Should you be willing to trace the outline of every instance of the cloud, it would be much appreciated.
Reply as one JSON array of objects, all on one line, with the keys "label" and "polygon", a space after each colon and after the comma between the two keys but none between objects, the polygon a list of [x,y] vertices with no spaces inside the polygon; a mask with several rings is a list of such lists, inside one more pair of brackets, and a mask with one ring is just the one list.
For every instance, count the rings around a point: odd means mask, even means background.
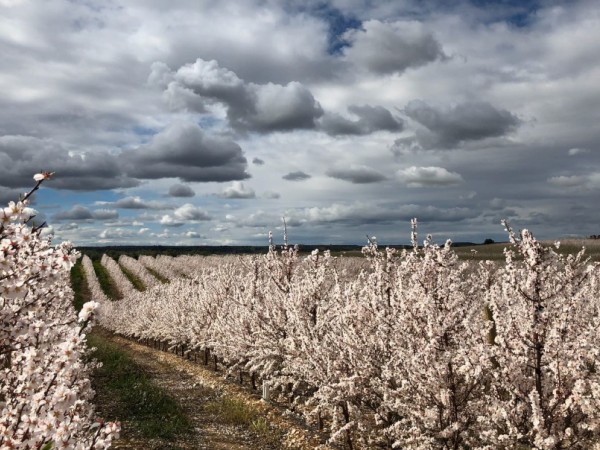
[{"label": "cloud", "polygon": [[102,240],[117,240],[126,238],[130,238],[135,236],[135,232],[133,230],[120,228],[108,228],[103,230],[103,231],[99,233],[98,238]]},{"label": "cloud", "polygon": [[20,197],[24,194],[24,191],[17,189],[11,189],[0,186],[0,206],[3,207],[11,201],[18,201]]},{"label": "cloud", "polygon": [[97,204],[102,205],[112,206],[117,208],[126,209],[172,209],[169,205],[164,203],[153,201],[144,201],[141,197],[137,196],[129,196],[118,200],[114,202],[97,202]]},{"label": "cloud", "polygon": [[420,145],[426,148],[439,147],[451,148],[463,141],[470,141],[502,136],[515,130],[522,121],[507,110],[498,109],[486,102],[471,102],[463,103],[447,109],[436,109],[419,100],[409,102],[404,111],[406,115],[426,128],[429,132],[416,133]]},{"label": "cloud", "polygon": [[66,231],[75,230],[79,228],[79,226],[77,223],[73,222],[65,224],[59,226],[58,229],[58,231]]},{"label": "cloud", "polygon": [[250,177],[246,171],[247,162],[239,145],[232,141],[227,139],[208,136],[197,124],[189,122],[178,122],[171,125],[161,132],[153,137],[151,142],[136,149],[123,152],[120,158],[128,173],[133,176],[146,179],[156,179],[170,177],[178,177],[183,180],[200,182],[241,180]]},{"label": "cloud", "polygon": [[43,170],[53,171],[57,174],[45,185],[52,188],[87,191],[134,187],[140,184],[139,179],[154,179],[177,176],[186,181],[228,181],[248,178],[247,162],[239,145],[228,139],[208,136],[195,124],[188,122],[179,122],[169,126],[153,137],[150,143],[116,154],[103,150],[73,151],[56,142],[25,136],[0,136],[0,186],[11,188],[33,186],[33,174]]},{"label": "cloud", "polygon": [[367,166],[361,165],[351,165],[350,167],[329,169],[326,174],[330,177],[347,181],[356,184],[360,184],[373,183],[385,180],[387,177],[377,170]]},{"label": "cloud", "polygon": [[70,210],[57,213],[53,216],[53,219],[58,221],[65,220],[73,220],[77,221],[86,220],[93,220],[93,215],[91,211],[87,208],[81,205],[74,205]]},{"label": "cloud", "polygon": [[178,208],[174,211],[174,217],[180,220],[195,221],[202,221],[211,220],[210,215],[203,209],[192,204],[188,203]]},{"label": "cloud", "polygon": [[364,105],[362,106],[353,105],[348,108],[349,112],[358,117],[356,120],[350,120],[336,113],[326,113],[319,121],[319,127],[329,135],[366,135],[378,131],[383,131],[398,132],[403,130],[403,123],[402,119],[395,117],[385,107]]},{"label": "cloud", "polygon": [[42,170],[57,172],[55,177],[45,185],[53,188],[86,191],[101,189],[125,188],[137,186],[139,181],[122,172],[117,156],[104,150],[84,151],[73,151],[50,139],[41,139],[29,136],[7,136],[0,136],[0,186],[15,188],[34,185],[32,175]]},{"label": "cloud", "polygon": [[183,226],[184,222],[176,219],[170,215],[163,215],[159,221],[160,225],[166,226],[169,227],[176,227]]},{"label": "cloud", "polygon": [[569,156],[573,156],[590,153],[589,149],[579,148],[572,148],[568,150],[568,154]]},{"label": "cloud", "polygon": [[265,191],[262,197],[268,199],[279,199],[281,196],[278,192],[270,191]]},{"label": "cloud", "polygon": [[44,227],[43,227],[40,234],[42,238],[54,237],[55,235],[55,231],[54,227],[50,226],[46,226]]},{"label": "cloud", "polygon": [[311,176],[302,171],[293,171],[281,177],[284,179],[290,181],[302,181],[311,178]]},{"label": "cloud", "polygon": [[194,231],[188,231],[186,232],[185,233],[185,237],[193,239],[206,239],[206,236]]},{"label": "cloud", "polygon": [[390,150],[395,157],[409,156],[413,156],[423,150],[423,148],[415,136],[405,137],[396,139],[392,145],[390,146]]},{"label": "cloud", "polygon": [[344,37],[350,45],[343,51],[347,60],[374,73],[383,74],[401,73],[410,68],[416,68],[445,57],[440,44],[435,38],[432,33],[426,30],[422,23],[415,21],[384,22],[377,20],[368,20],[362,23],[362,29],[347,31]]},{"label": "cloud", "polygon": [[113,220],[118,218],[119,216],[118,212],[116,210],[104,209],[99,209],[92,212],[93,218],[97,220]]},{"label": "cloud", "polygon": [[[172,79],[164,92],[170,105],[181,102],[181,96],[173,99],[173,93],[182,94],[174,85],[186,90],[186,94],[191,91],[201,100],[201,111],[196,108],[196,112],[203,112],[206,105],[218,103],[226,107],[228,120],[231,127],[241,131],[254,131],[261,132],[286,131],[298,129],[311,129],[315,127],[315,120],[323,114],[322,108],[307,88],[297,81],[291,81],[284,85],[269,82],[264,84],[248,83],[238,77],[236,73],[219,65],[215,60],[207,61],[199,58],[192,64],[186,64],[170,75]],[[149,79],[153,81],[158,79],[164,83],[170,78],[165,72],[165,65],[154,65]],[[188,101],[184,103],[189,108],[194,106]]]},{"label": "cloud", "polygon": [[256,197],[255,192],[252,188],[248,187],[242,182],[234,181],[231,186],[226,187],[219,196],[223,198],[236,199],[248,199]]},{"label": "cloud", "polygon": [[463,183],[464,181],[461,175],[457,173],[448,171],[447,169],[440,167],[417,167],[413,166],[408,168],[399,170],[397,174],[398,179],[404,183],[409,187],[440,187],[456,185]]},{"label": "cloud", "polygon": [[454,222],[476,217],[479,213],[469,208],[455,207],[446,208],[429,205],[419,205],[413,204],[403,205],[367,202],[355,202],[348,204],[338,203],[325,207],[311,207],[296,212],[290,217],[298,221],[318,224],[337,223],[344,223],[348,225],[386,223],[397,223],[401,221],[408,221],[416,216],[423,221],[431,221]]},{"label": "cloud", "polygon": [[548,181],[551,185],[562,188],[582,190],[595,190],[600,189],[600,172],[592,172],[587,174],[566,176],[558,176],[549,178]]},{"label": "cloud", "polygon": [[172,197],[191,197],[195,196],[195,193],[190,186],[186,185],[179,184],[175,184],[175,185],[170,186],[168,191],[168,195]]},{"label": "cloud", "polygon": [[194,221],[208,221],[212,219],[208,212],[201,208],[189,203],[187,203],[176,209],[172,215],[163,215],[159,222],[162,226],[176,227],[184,225],[184,223]]},{"label": "cloud", "polygon": [[114,210],[101,209],[93,211],[82,205],[76,205],[66,211],[60,211],[53,216],[53,220],[60,221],[66,220],[77,221],[109,220],[118,218],[118,212]]}]

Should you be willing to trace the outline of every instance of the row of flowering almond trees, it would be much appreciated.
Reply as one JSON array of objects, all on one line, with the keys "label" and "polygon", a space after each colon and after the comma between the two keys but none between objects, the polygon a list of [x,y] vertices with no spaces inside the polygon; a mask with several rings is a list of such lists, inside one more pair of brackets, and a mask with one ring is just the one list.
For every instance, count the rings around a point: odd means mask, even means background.
[{"label": "row of flowering almond trees", "polygon": [[40,237],[40,229],[27,224],[33,212],[28,206],[28,199],[51,174],[41,173],[34,177],[38,184],[20,201],[0,209],[0,449],[106,449],[118,432],[118,425],[113,423],[105,424],[95,419],[93,406],[90,402],[94,394],[90,385],[89,374],[94,365],[85,362],[86,346],[85,334],[89,328],[92,315],[99,304],[92,302],[86,303],[78,315],[72,306],[73,294],[70,287],[69,272],[78,255],[67,243],[52,248],[49,241]]},{"label": "row of flowering almond trees", "polygon": [[[271,249],[262,257],[249,257],[215,263],[215,259],[188,258],[187,277],[102,306],[101,321],[107,327],[131,337],[164,341],[191,349],[208,349],[233,370],[245,370],[287,397],[308,420],[329,427],[331,442],[343,442],[350,447],[421,449],[600,449],[600,323],[599,269],[584,258],[584,253],[563,257],[552,248],[541,245],[526,229],[517,236],[507,225],[512,246],[503,265],[459,261],[449,243],[437,247],[428,237],[423,246],[416,246],[416,221],[411,251],[380,250],[373,244],[363,250],[369,266],[352,277],[345,276],[334,257],[316,252],[301,260],[295,248]],[[170,260],[170,273],[181,272],[174,260]]]}]

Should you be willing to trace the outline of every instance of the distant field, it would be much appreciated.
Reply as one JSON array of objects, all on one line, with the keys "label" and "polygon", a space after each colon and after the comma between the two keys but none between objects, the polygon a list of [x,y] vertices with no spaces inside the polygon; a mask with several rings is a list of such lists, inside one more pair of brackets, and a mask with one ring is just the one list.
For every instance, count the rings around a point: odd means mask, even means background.
[{"label": "distant field", "polygon": [[[93,259],[99,259],[103,252],[114,258],[118,258],[122,253],[136,258],[140,255],[148,255],[153,256],[161,254],[173,256],[184,255],[208,255],[263,254],[267,252],[267,246],[198,246],[190,247],[152,246],[115,246],[111,247],[82,247],[78,249]],[[503,250],[511,244],[506,243],[482,244],[466,244],[460,243],[453,246],[454,250],[462,259],[485,260],[504,260]],[[582,246],[586,246],[586,254],[596,261],[600,261],[600,240],[590,239],[567,239],[562,241],[558,252],[562,254],[576,253]],[[316,248],[321,250],[330,249],[333,256],[341,256],[362,257],[361,246],[355,245],[300,245],[301,254],[307,254]],[[554,245],[554,241],[547,241],[546,245]],[[394,246],[400,250],[401,246]]]},{"label": "distant field", "polygon": [[[455,248],[456,253],[462,258],[466,259],[483,260],[504,260],[503,249],[511,246],[509,243],[496,243],[494,244],[467,246]],[[586,247],[586,255],[590,257],[594,261],[600,261],[600,240],[588,239],[569,239],[565,240],[561,240],[558,253],[563,254],[576,254],[582,247]],[[554,241],[545,241],[544,244],[554,246]]]}]

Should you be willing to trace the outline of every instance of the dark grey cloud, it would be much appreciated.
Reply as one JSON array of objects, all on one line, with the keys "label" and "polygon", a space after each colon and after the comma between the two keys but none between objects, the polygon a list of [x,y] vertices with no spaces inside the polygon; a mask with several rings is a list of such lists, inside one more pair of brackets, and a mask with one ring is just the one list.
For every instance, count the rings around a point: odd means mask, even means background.
[{"label": "dark grey cloud", "polygon": [[116,210],[104,209],[97,209],[99,210],[94,210],[92,213],[93,218],[97,220],[113,220],[118,218],[119,216],[118,212]]},{"label": "dark grey cloud", "polygon": [[396,139],[389,149],[395,157],[409,156],[414,155],[421,151],[423,148],[415,136],[405,137]]},{"label": "dark grey cloud", "polygon": [[356,184],[363,184],[379,182],[385,180],[387,177],[377,170],[368,166],[356,165],[350,165],[352,166],[335,168],[327,170],[326,174],[330,177],[347,181]]},{"label": "dark grey cloud", "polygon": [[361,224],[396,223],[409,220],[415,217],[425,221],[455,222],[477,217],[479,212],[469,208],[461,207],[441,207],[432,205],[402,204],[392,204],[368,202],[356,202],[348,204],[336,203],[326,207],[313,207],[294,212],[291,217],[302,222],[315,223],[344,223],[348,225]]},{"label": "dark grey cloud", "polygon": [[102,209],[93,211],[86,207],[81,205],[74,205],[71,209],[64,211],[60,211],[53,216],[53,220],[58,221],[62,221],[66,220],[71,221],[82,221],[105,220],[110,220],[118,218],[118,212],[114,210]]},{"label": "dark grey cloud", "polygon": [[33,175],[41,170],[57,172],[55,177],[47,185],[57,189],[65,189],[85,191],[132,187],[137,186],[139,181],[123,173],[117,157],[113,154],[102,150],[97,150],[84,152],[71,150],[49,139],[42,139],[26,136],[0,136],[0,185],[6,187],[20,187],[33,186]]},{"label": "dark grey cloud", "polygon": [[302,171],[294,171],[282,176],[283,179],[291,181],[302,181],[311,178],[311,176]]},{"label": "dark grey cloud", "polygon": [[8,203],[11,201],[17,201],[24,195],[24,191],[17,189],[11,189],[0,186],[0,207],[4,207]]},{"label": "dark grey cloud", "polygon": [[447,109],[437,109],[420,100],[416,100],[409,103],[404,110],[407,116],[425,127],[428,131],[416,133],[419,144],[426,148],[439,147],[453,147],[462,142],[503,136],[515,130],[521,122],[519,118],[507,110],[497,108],[487,102],[471,102],[463,103]]},{"label": "dark grey cloud", "polygon": [[57,213],[52,218],[57,221],[66,220],[80,221],[85,220],[93,220],[93,215],[90,209],[81,205],[74,205],[70,210],[64,211]]},{"label": "dark grey cloud", "polygon": [[195,196],[195,193],[191,187],[187,185],[179,184],[174,185],[170,186],[168,191],[168,195],[172,197],[191,197]]},{"label": "dark grey cloud", "polygon": [[419,22],[411,21],[384,22],[377,20],[370,20],[363,22],[361,29],[348,31],[344,36],[350,45],[344,51],[347,60],[370,71],[381,74],[401,73],[411,67],[419,67],[445,57],[441,45],[432,34]]},{"label": "dark grey cloud", "polygon": [[120,160],[128,174],[139,178],[150,179],[156,179],[170,177],[178,177],[182,180],[199,182],[241,180],[251,176],[246,172],[247,162],[239,145],[229,139],[207,136],[202,129],[194,123],[180,122],[172,125],[153,137],[151,142],[136,149],[125,151],[120,155]]},{"label": "dark grey cloud", "polygon": [[323,110],[310,91],[299,82],[291,81],[284,85],[272,83],[259,84],[245,82],[229,69],[221,67],[216,60],[207,61],[199,58],[192,64],[186,64],[173,73],[169,73],[165,65],[161,63],[154,64],[148,81],[163,87],[165,95],[169,104],[175,104],[182,101],[181,96],[174,98],[172,94],[179,87],[195,93],[201,100],[201,111],[189,102],[184,103],[187,108],[200,112],[204,111],[206,105],[217,103],[225,105],[230,126],[238,131],[255,131],[260,132],[287,131],[299,129],[311,129],[315,127],[315,120],[323,114]]},{"label": "dark grey cloud", "polygon": [[252,159],[252,163],[256,165],[264,165],[265,161],[257,157],[256,157]]},{"label": "dark grey cloud", "polygon": [[382,130],[394,132],[402,131],[403,127],[403,122],[401,118],[394,117],[389,110],[381,106],[357,105],[352,105],[347,110],[358,118],[355,120],[348,119],[337,113],[325,113],[319,121],[319,127],[329,135],[365,135]]}]

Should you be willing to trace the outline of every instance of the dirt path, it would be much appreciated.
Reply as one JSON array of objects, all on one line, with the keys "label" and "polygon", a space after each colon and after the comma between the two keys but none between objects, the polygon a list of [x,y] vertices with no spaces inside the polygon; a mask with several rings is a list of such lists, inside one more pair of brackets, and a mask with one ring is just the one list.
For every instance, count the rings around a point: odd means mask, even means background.
[{"label": "dirt path", "polygon": [[[123,424],[122,438],[113,444],[114,449],[123,449],[189,450],[196,449],[235,450],[261,450],[294,449],[302,450],[329,449],[301,427],[293,418],[283,417],[280,409],[267,404],[245,389],[223,379],[222,374],[211,371],[202,366],[172,354],[153,349],[124,338],[106,333],[102,336],[125,350],[129,355],[157,385],[168,391],[182,407],[192,423],[195,432],[184,438],[179,438],[174,442],[157,441],[151,442],[135,436],[135,431],[129,430],[127,424]],[[98,398],[98,410],[100,414],[110,410],[110,405]]]}]

